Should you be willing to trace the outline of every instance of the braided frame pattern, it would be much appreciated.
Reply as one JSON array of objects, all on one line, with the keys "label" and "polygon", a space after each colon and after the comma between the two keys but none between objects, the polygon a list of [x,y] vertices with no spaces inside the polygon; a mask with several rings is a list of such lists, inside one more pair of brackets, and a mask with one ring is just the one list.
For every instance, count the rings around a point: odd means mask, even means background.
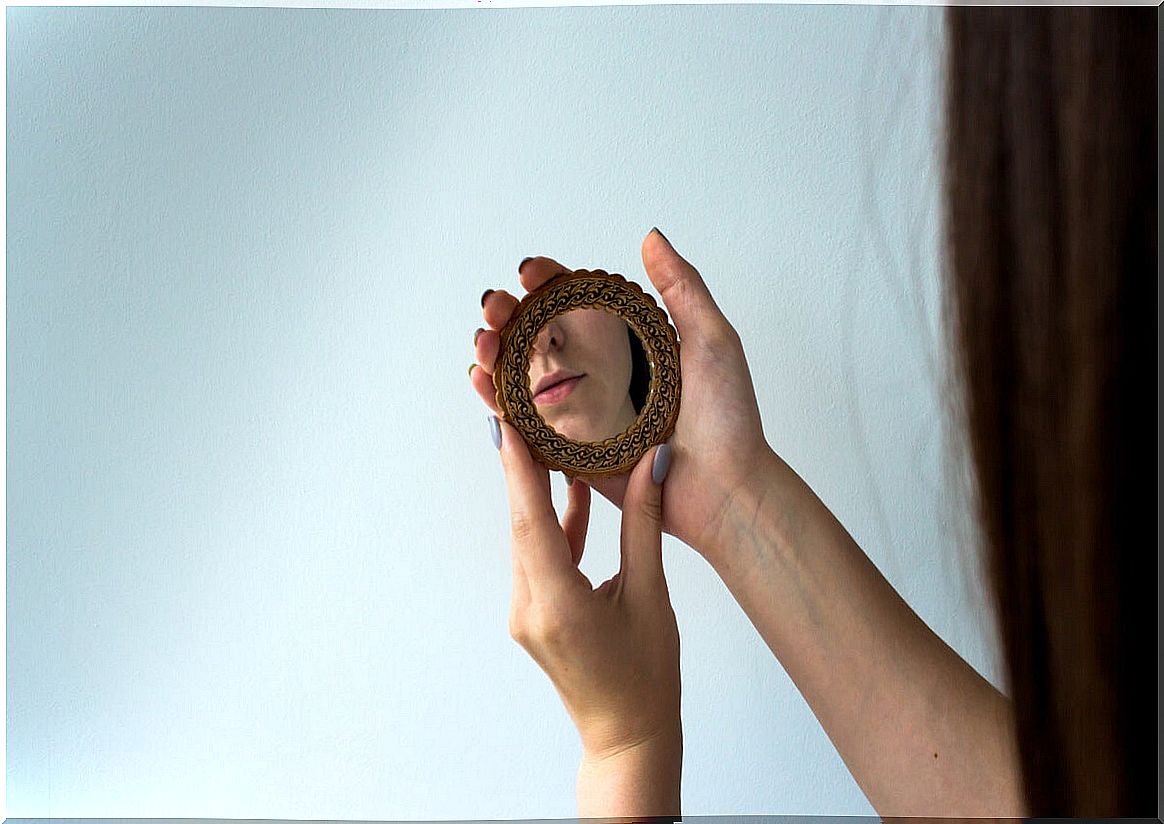
[{"label": "braided frame pattern", "polygon": [[[500,334],[500,345],[494,377],[497,404],[505,420],[521,433],[534,457],[548,468],[579,476],[602,476],[628,471],[649,448],[671,437],[678,412],[681,388],[678,336],[663,310],[638,284],[599,269],[560,274],[523,298]],[[539,331],[551,318],[577,308],[603,308],[613,311],[629,324],[642,343],[652,371],[646,402],[634,424],[620,435],[598,442],[581,442],[565,438],[550,427],[536,410],[528,380],[531,348]]]}]

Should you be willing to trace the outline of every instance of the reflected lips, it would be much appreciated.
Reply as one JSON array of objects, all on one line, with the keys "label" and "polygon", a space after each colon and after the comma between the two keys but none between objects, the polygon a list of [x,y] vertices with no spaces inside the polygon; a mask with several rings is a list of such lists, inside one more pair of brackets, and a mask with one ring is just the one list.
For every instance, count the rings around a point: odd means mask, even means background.
[{"label": "reflected lips", "polygon": [[534,400],[539,404],[552,404],[561,401],[569,395],[585,375],[579,375],[579,376],[567,379],[553,385],[543,390],[535,396]]}]

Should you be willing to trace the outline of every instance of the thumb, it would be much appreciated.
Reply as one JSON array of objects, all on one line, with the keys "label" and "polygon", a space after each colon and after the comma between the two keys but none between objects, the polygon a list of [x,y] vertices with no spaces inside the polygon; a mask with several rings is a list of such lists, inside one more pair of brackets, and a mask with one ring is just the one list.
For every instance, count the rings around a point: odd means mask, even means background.
[{"label": "thumb", "polygon": [[662,529],[662,514],[661,510],[662,484],[671,463],[671,448],[669,444],[662,444],[642,457],[629,477],[623,500],[621,542],[621,576],[628,591],[651,592],[661,583],[666,587],[663,572],[661,543]]},{"label": "thumb", "polygon": [[644,240],[641,251],[644,267],[649,278],[661,296],[681,340],[688,341],[707,336],[713,326],[729,323],[716,304],[700,274],[690,263],[680,256],[657,228],[653,228]]}]

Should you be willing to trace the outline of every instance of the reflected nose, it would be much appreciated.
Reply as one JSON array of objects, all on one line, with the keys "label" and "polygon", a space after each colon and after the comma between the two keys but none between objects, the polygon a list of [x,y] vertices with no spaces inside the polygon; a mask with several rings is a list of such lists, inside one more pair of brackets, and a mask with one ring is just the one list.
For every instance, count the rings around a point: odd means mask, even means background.
[{"label": "reflected nose", "polygon": [[564,342],[564,338],[561,326],[553,320],[544,326],[539,332],[535,339],[533,346],[533,351],[540,354],[548,351],[551,349],[560,349]]}]

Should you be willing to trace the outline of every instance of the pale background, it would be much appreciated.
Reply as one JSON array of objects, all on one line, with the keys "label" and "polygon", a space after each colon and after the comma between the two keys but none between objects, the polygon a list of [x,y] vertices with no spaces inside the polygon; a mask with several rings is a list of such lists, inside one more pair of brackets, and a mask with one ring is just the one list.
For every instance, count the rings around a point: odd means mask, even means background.
[{"label": "pale background", "polygon": [[[957,465],[944,457],[939,245],[941,8],[750,5],[431,10],[15,8],[7,12],[7,814],[15,816],[428,819],[573,817],[578,737],[548,679],[507,634],[510,573],[505,486],[482,406],[466,379],[484,288],[519,290],[515,266],[524,255],[546,254],[574,267],[616,270],[646,285],[639,244],[654,224],[698,267],[745,343],[769,441],[808,480],[922,618],[991,680],[1000,684],[996,645],[978,585]],[[871,810],[804,701],[706,562],[669,537],[665,562],[682,638],[685,814],[868,814]],[[584,569],[597,585],[617,569],[618,511],[597,495]]]}]

